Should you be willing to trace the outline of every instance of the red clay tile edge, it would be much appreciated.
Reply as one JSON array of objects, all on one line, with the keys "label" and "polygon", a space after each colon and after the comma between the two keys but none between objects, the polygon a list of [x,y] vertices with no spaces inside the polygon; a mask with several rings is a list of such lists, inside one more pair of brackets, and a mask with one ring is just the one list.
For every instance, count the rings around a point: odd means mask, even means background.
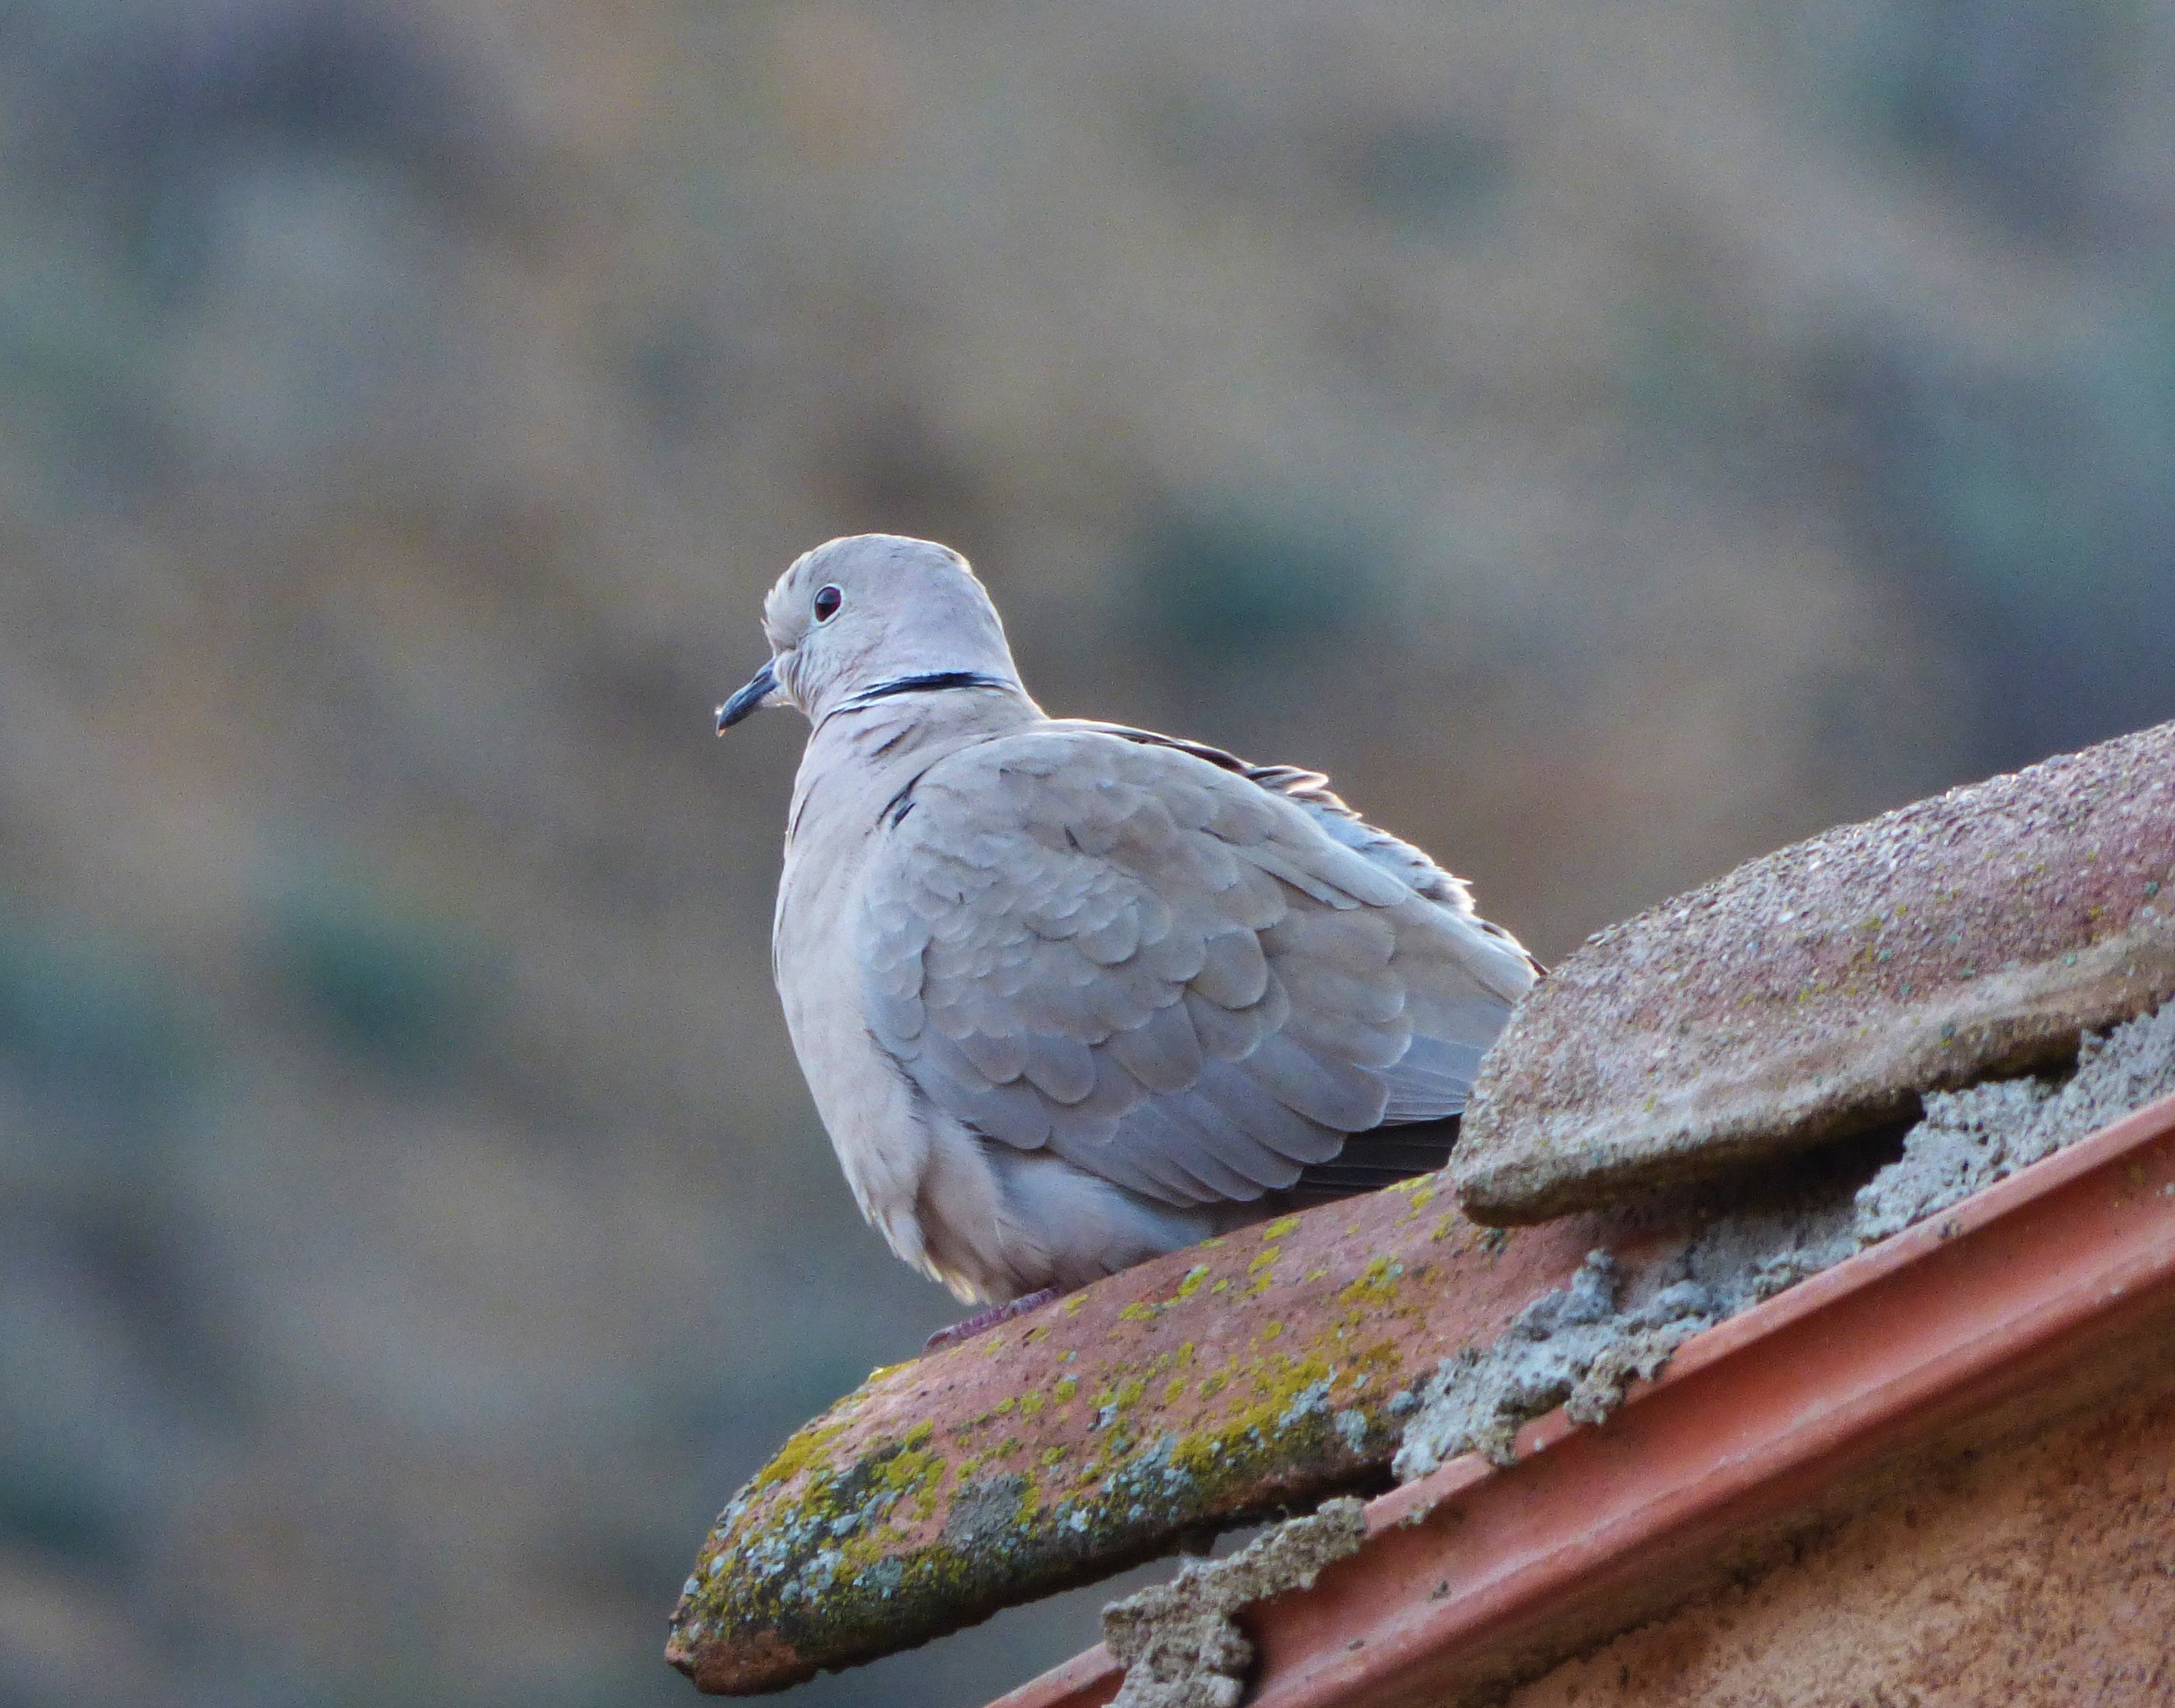
[{"label": "red clay tile edge", "polygon": [[[1576,1427],[1559,1410],[1521,1431],[1518,1463],[1498,1471],[1472,1454],[1369,1504],[1367,1545],[1305,1590],[1265,1603],[1248,1623],[1260,1655],[1249,1708],[1374,1708],[1433,1700],[1515,1675],[1630,1622],[1608,1612],[1644,1598],[1639,1619],[1660,1612],[1653,1586],[1674,1575],[1690,1585],[1695,1567],[1739,1538],[1810,1506],[1840,1478],[1903,1455],[1998,1404],[2053,1381],[2085,1354],[2175,1310],[2175,1098],[2163,1099],[1687,1342],[1664,1372],[1597,1429]],[[990,1708],[1102,1708],[1117,1692],[1122,1671],[1099,1645],[998,1700]]]}]

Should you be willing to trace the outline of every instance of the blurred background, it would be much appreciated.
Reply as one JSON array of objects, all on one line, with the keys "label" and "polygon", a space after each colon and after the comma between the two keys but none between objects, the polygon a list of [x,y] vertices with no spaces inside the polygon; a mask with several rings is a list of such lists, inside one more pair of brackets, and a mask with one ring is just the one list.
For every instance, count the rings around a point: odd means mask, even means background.
[{"label": "blurred background", "polygon": [[[1483,908],[1552,958],[1598,927],[1799,835],[2175,713],[2175,6],[2163,0],[1611,0],[1607,7],[1420,0],[0,0],[0,1704],[579,1708],[692,1700],[660,1659],[666,1613],[711,1516],[793,1426],[958,1311],[860,1227],[798,1079],[768,983],[767,918],[799,720],[777,713],[713,740],[709,710],[759,663],[758,595],[799,550],[867,528],[935,534],[978,562],[1044,702],[1330,769],[1351,800],[1474,878]],[[1093,1640],[1093,1591],[798,1694],[802,1702],[972,1703]]]}]

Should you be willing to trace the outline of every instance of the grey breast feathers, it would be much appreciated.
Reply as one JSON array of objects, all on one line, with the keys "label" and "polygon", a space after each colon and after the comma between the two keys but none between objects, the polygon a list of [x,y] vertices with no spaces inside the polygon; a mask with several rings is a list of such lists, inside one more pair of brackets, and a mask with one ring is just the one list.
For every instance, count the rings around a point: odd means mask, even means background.
[{"label": "grey breast feathers", "polygon": [[1057,724],[978,744],[938,763],[885,811],[857,922],[871,1033],[932,1104],[990,1140],[1053,1152],[1125,1188],[1174,1205],[1251,1200],[1338,1159],[1348,1136],[1394,1123],[1439,1121],[1462,1109],[1478,1062],[1534,971],[1516,941],[1474,917],[1462,887],[1418,851],[1359,821],[1313,773],[1245,767],[1212,751],[1104,726]]}]

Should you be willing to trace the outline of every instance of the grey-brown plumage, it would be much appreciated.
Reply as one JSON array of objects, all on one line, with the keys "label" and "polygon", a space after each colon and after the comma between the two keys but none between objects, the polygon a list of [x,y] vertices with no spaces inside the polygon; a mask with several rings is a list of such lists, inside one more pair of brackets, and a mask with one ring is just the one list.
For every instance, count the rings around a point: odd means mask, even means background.
[{"label": "grey-brown plumage", "polygon": [[813,724],[795,789],[774,929],[774,968],[798,1057],[861,1208],[903,1259],[971,1299],[1006,1299],[1048,1286],[1066,1289],[1283,1206],[1296,1195],[1355,1190],[1440,1164],[1478,1062],[1536,968],[1509,935],[1475,917],[1464,887],[1415,849],[1358,820],[1313,773],[1245,765],[1212,749],[1115,726],[1047,718],[1022,689],[994,609],[961,557],[931,543],[874,534],[831,542],[797,561],[765,603],[773,662],[719,714],[721,729],[760,703],[796,704]]}]

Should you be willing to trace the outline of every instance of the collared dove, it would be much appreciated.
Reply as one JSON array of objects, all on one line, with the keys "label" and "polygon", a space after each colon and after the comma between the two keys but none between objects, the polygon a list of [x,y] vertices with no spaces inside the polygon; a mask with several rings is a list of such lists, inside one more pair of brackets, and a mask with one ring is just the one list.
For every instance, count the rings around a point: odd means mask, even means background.
[{"label": "collared dove", "polygon": [[1364,822],[1313,772],[1249,765],[1212,748],[1117,725],[1048,718],[1022,687],[995,607],[963,556],[931,542],[876,534],[832,540],[796,560],[766,597],[762,622],[773,656],[717,713],[720,734],[760,705],[795,706],[812,725],[793,793],[773,931],[773,970],[797,1057],[860,1207],[900,1258],[968,1301],[1002,1302],[1049,1288],[1063,1291],[1248,1221],[1440,1166],[1480,1059],[1538,968],[1509,933],[1475,916],[1466,887],[1417,849]]}]

